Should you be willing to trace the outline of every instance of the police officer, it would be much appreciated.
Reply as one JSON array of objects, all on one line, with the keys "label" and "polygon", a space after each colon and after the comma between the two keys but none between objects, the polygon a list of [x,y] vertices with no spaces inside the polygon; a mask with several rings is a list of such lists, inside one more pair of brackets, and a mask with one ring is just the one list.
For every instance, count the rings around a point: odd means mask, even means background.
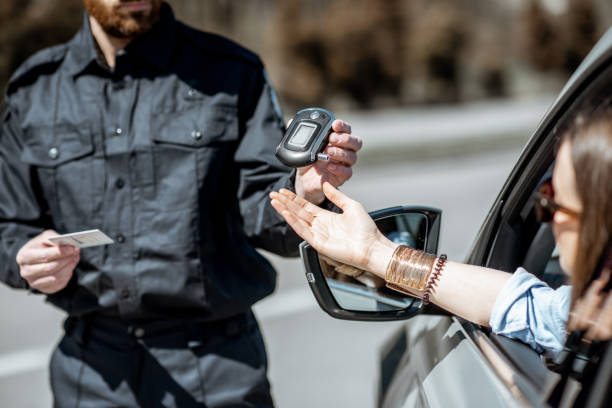
[{"label": "police officer", "polygon": [[[283,132],[282,120],[259,57],[227,39],[195,30],[175,20],[170,7],[159,0],[137,1],[109,0],[84,0],[87,11],[82,28],[70,42],[39,52],[23,64],[11,78],[2,115],[0,143],[0,279],[10,286],[45,294],[49,302],[67,312],[66,333],[51,359],[51,382],[56,406],[271,406],[264,345],[250,306],[274,290],[275,273],[270,264],[253,249],[259,247],[284,255],[296,255],[298,238],[269,205],[267,192],[288,187],[315,204],[324,204],[321,183],[327,179],[337,186],[349,179],[361,142],[343,121],[335,121],[328,151],[332,161],[293,171],[281,165],[272,153]],[[99,228],[114,238],[116,244],[80,250],[50,243],[50,235]]]}]

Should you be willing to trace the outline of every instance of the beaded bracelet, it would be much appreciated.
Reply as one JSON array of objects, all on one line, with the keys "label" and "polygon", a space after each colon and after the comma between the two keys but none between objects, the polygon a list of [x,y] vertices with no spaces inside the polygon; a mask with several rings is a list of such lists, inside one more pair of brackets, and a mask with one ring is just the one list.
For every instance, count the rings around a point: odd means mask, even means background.
[{"label": "beaded bracelet", "polygon": [[427,287],[426,285],[425,291],[422,298],[424,306],[429,303],[430,293],[434,284],[436,284],[440,277],[440,275],[444,267],[447,262],[447,254],[441,254],[438,259],[435,267],[428,280]]}]

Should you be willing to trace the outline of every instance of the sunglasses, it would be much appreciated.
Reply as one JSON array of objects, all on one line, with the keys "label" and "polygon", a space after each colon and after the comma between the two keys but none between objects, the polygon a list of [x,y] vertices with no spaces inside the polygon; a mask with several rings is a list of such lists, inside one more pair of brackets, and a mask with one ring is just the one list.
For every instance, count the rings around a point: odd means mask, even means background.
[{"label": "sunglasses", "polygon": [[574,217],[579,217],[580,213],[563,206],[554,201],[554,191],[552,183],[552,176],[541,183],[534,197],[536,215],[540,222],[544,223],[548,223],[552,221],[556,212],[559,211]]}]

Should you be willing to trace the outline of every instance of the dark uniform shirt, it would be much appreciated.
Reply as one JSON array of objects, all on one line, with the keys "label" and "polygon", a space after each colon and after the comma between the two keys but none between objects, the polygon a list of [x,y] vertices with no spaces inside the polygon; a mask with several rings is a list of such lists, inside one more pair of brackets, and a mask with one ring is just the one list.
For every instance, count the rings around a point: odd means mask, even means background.
[{"label": "dark uniform shirt", "polygon": [[284,255],[296,255],[299,239],[269,205],[268,191],[293,187],[293,173],[274,158],[274,148],[282,136],[282,120],[259,58],[231,41],[215,35],[199,32],[175,20],[168,5],[163,5],[161,18],[151,31],[133,41],[117,56],[115,69],[110,69],[100,57],[86,17],[82,28],[70,42],[37,53],[20,67],[9,83],[0,134],[0,279],[12,287],[28,288],[14,257],[27,241],[49,227],[63,233],[99,228],[116,240],[113,245],[82,249],[81,259],[68,286],[47,299],[75,317],[88,314],[118,315],[128,320],[197,316],[204,319],[219,319],[242,312],[275,289],[275,272],[269,263],[252,248],[256,246]]}]

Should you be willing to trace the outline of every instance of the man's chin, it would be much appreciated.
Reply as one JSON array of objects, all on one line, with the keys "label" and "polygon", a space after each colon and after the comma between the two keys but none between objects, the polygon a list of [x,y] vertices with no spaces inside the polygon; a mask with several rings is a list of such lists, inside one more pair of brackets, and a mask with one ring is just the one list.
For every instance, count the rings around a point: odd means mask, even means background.
[{"label": "man's chin", "polygon": [[111,26],[103,27],[104,31],[106,31],[110,36],[118,38],[127,39],[137,37],[147,32],[152,28],[153,24],[149,21],[144,21],[131,18],[123,20],[120,24],[116,24]]},{"label": "man's chin", "polygon": [[121,2],[118,6],[110,7],[106,6],[103,0],[84,0],[85,5],[89,14],[96,19],[102,28],[109,36],[122,39],[130,39],[142,35],[151,29],[155,23],[159,20],[162,1],[143,1]]}]

